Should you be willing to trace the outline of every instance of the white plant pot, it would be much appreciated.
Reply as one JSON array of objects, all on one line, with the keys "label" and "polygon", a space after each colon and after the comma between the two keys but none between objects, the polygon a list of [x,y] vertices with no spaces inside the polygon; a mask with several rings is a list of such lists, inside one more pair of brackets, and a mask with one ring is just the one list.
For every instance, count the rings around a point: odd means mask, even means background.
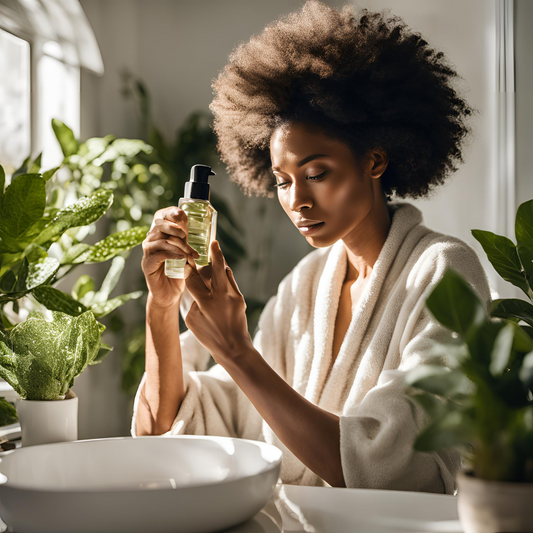
[{"label": "white plant pot", "polygon": [[511,532],[516,533],[533,532],[533,513],[531,509],[533,502],[533,483],[523,483],[501,482],[479,479],[462,471],[457,474],[458,500],[458,512],[461,524],[465,533],[490,533]]},{"label": "white plant pot", "polygon": [[49,401],[39,401],[20,399],[16,399],[16,406],[21,428],[22,446],[26,446],[78,440],[78,396],[70,389],[64,399]]}]

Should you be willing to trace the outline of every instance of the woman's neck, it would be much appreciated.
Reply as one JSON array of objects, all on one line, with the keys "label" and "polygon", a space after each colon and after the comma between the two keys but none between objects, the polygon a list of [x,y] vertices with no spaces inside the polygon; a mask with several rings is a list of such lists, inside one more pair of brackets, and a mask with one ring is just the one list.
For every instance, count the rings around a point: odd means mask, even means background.
[{"label": "woman's neck", "polygon": [[347,268],[344,283],[357,281],[361,282],[369,278],[386,239],[391,225],[392,215],[388,208],[388,204],[385,201],[380,203],[372,209],[357,229],[357,233],[343,239],[344,244],[347,256]]}]

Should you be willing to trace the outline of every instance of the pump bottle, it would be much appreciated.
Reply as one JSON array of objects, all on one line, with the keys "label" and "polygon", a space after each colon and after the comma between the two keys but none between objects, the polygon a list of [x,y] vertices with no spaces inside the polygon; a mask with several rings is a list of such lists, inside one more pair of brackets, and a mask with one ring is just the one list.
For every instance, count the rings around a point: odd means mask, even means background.
[{"label": "pump bottle", "polygon": [[[210,253],[210,244],[216,237],[217,212],[210,203],[210,185],[208,181],[209,176],[216,175],[209,166],[198,164],[191,168],[190,180],[185,185],[184,196],[179,199],[178,205],[186,214],[188,218],[188,244],[198,252],[199,257],[195,259],[195,263],[200,266],[205,266],[211,262]],[[170,278],[184,279],[184,270],[187,260],[183,259],[165,259],[165,275]]]}]

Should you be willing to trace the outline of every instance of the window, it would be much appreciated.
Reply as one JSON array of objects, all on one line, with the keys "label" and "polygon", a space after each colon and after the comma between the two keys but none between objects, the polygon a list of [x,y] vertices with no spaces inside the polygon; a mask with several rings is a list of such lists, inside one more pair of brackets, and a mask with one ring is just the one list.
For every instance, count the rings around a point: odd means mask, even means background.
[{"label": "window", "polygon": [[85,68],[100,76],[104,72],[102,59],[95,37],[78,0],[11,0],[0,3],[0,106],[0,161],[9,177],[28,155],[35,157],[42,151],[42,168],[47,169],[58,165],[64,159],[51,128],[51,118],[56,118],[66,123],[78,138],[80,133],[80,68]]},{"label": "window", "polygon": [[31,138],[30,109],[31,105],[30,80],[30,47],[29,43],[5,31],[0,29],[0,77],[0,162],[9,176],[20,165],[30,152],[31,146]]}]

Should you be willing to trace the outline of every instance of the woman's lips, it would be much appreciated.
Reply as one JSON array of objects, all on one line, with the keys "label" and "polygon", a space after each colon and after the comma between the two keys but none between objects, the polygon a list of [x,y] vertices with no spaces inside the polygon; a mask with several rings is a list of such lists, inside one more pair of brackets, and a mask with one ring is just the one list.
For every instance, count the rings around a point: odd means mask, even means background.
[{"label": "woman's lips", "polygon": [[321,229],[324,224],[324,222],[308,226],[301,226],[298,228],[302,234],[306,235],[310,235],[315,233]]}]

